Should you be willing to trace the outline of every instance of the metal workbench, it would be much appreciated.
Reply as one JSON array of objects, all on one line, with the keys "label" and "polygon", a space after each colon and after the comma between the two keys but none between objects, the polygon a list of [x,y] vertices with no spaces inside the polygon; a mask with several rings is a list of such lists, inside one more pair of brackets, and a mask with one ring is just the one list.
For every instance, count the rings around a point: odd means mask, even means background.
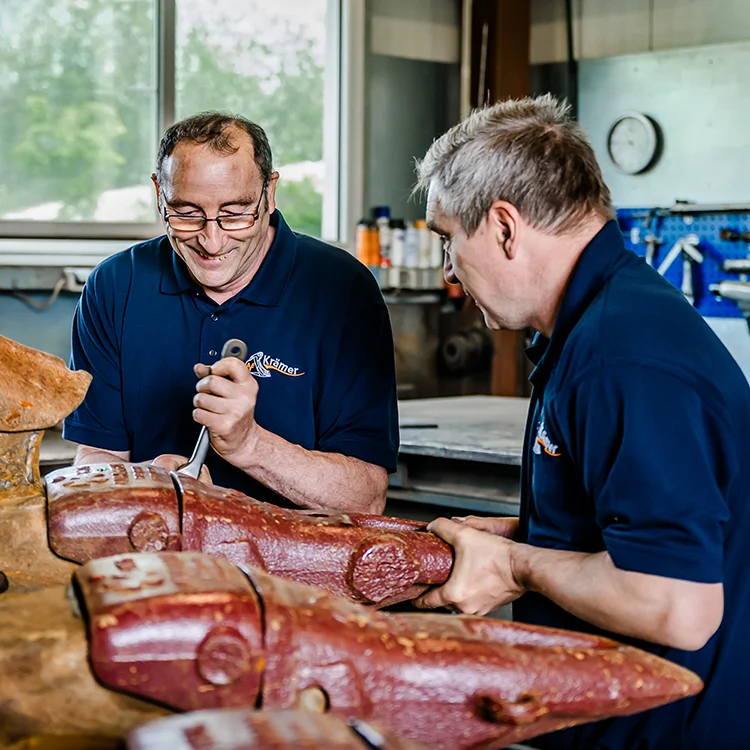
[{"label": "metal workbench", "polygon": [[[504,515],[516,515],[518,510],[521,454],[528,399],[485,396],[465,396],[448,398],[404,400],[399,403],[401,427],[401,447],[398,470],[390,479],[386,513],[430,520],[438,515],[470,513]],[[63,440],[60,431],[52,429],[46,433],[42,443],[40,459],[42,473],[73,463],[75,444]]]},{"label": "metal workbench", "polygon": [[466,396],[449,398],[404,400],[400,402],[401,446],[398,472],[390,477],[387,512],[428,517],[446,513],[446,509],[456,516],[464,512],[481,514],[514,515],[518,514],[521,457],[524,429],[528,407],[528,399],[485,396]]}]

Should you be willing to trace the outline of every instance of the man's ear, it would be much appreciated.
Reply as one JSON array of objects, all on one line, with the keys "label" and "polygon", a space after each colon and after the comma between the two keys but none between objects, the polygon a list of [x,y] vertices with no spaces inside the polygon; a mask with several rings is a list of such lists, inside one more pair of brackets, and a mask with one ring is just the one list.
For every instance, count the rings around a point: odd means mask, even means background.
[{"label": "man's ear", "polygon": [[153,184],[155,189],[156,202],[157,212],[161,213],[159,209],[160,203],[160,189],[156,173],[152,173],[151,178]]},{"label": "man's ear", "polygon": [[517,254],[520,225],[520,215],[513,205],[505,201],[495,201],[490,208],[488,214],[489,229],[494,233],[498,244],[508,259],[513,259]]},{"label": "man's ear", "polygon": [[275,193],[279,177],[279,173],[274,170],[267,184],[266,192],[269,216],[276,210]]}]

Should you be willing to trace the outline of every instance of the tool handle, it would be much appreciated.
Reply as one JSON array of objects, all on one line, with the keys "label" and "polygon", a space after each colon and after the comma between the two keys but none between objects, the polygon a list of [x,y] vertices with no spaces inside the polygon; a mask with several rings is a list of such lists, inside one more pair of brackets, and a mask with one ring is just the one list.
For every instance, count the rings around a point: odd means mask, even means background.
[{"label": "tool handle", "polygon": [[[199,437],[189,462],[183,467],[176,472],[197,479],[205,461],[210,443],[210,436],[207,428],[203,426],[200,432]],[[244,360],[247,355],[247,347],[244,342],[238,339],[229,339],[224,345],[222,349],[221,356],[223,358],[231,356]]]}]

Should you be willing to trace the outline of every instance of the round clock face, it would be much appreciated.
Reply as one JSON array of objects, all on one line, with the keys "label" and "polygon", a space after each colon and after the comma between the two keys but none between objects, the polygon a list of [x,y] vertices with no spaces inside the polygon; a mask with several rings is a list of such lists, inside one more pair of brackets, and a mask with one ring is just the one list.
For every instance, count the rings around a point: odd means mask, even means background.
[{"label": "round clock face", "polygon": [[636,174],[645,170],[652,164],[656,157],[658,146],[658,135],[654,123],[647,117],[638,113],[626,113],[617,119],[610,130],[607,143],[609,155],[616,167],[621,171],[627,174]]}]

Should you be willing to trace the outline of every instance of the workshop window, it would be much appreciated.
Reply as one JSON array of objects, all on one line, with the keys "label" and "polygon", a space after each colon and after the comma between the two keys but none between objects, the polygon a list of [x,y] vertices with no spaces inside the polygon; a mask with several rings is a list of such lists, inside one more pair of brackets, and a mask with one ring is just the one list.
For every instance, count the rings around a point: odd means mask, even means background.
[{"label": "workshop window", "polygon": [[327,62],[331,57],[326,15],[338,12],[339,3],[331,0],[103,0],[1,0],[0,15],[0,235],[20,237],[146,237],[161,233],[150,179],[160,130],[176,119],[207,109],[229,110],[257,121],[267,130],[281,178],[277,196],[280,208],[294,229],[320,236],[326,159],[323,153],[325,75],[339,75]]}]

